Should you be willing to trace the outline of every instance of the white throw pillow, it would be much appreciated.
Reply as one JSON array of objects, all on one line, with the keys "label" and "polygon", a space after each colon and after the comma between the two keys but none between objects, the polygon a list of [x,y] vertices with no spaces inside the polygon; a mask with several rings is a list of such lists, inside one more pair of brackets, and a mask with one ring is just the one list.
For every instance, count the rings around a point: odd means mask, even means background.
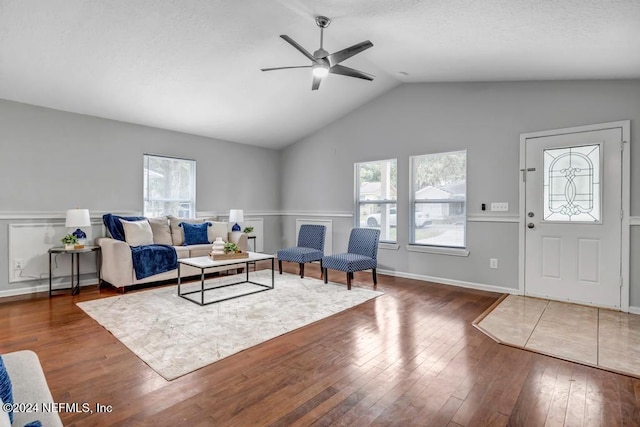
[{"label": "white throw pillow", "polygon": [[221,237],[223,241],[227,242],[228,238],[228,234],[229,228],[228,222],[206,221],[212,224],[212,226],[208,228],[208,238],[210,242],[214,242],[217,237]]},{"label": "white throw pillow", "polygon": [[153,244],[153,235],[151,227],[147,220],[133,221],[121,220],[125,236],[125,241],[131,246],[137,246]]}]

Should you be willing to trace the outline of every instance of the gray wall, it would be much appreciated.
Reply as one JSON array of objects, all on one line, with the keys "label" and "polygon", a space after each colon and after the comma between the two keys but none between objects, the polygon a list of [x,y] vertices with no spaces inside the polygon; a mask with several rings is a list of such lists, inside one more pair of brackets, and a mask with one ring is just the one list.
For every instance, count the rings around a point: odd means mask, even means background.
[{"label": "gray wall", "polygon": [[[400,231],[403,218],[408,218],[408,157],[413,155],[462,149],[468,150],[468,212],[471,217],[487,215],[480,210],[480,204],[506,200],[510,205],[509,217],[518,215],[519,137],[521,133],[628,119],[632,119],[632,165],[640,164],[639,136],[633,129],[640,120],[640,80],[617,81],[405,84],[376,99],[329,126],[280,152],[168,131],[63,112],[6,101],[0,101],[0,212],[63,212],[70,207],[81,206],[96,212],[121,211],[142,211],[142,153],[150,153],[197,159],[197,211],[225,212],[232,207],[241,207],[248,212],[298,212],[334,220],[334,252],[345,249],[353,219],[330,214],[353,212],[353,165],[357,162],[397,157],[400,186],[398,200]],[[399,250],[380,250],[380,268],[403,273],[511,288],[518,288],[518,231],[515,223],[473,222],[467,223],[469,258],[407,252],[408,233],[399,233]],[[295,243],[295,215],[265,216],[265,253]],[[0,291],[8,289],[8,244],[0,245]],[[640,266],[632,262],[631,306],[640,307]],[[632,170],[632,216],[640,216],[640,173]],[[0,241],[8,242],[7,224],[23,221],[37,222],[41,219],[0,220]],[[631,253],[632,261],[640,246],[640,232],[633,227]],[[488,269],[489,258],[499,258],[499,270]]]},{"label": "gray wall", "polygon": [[[280,155],[278,151],[70,113],[7,101],[0,100],[0,215],[14,212],[41,213],[63,213],[71,207],[84,207],[93,212],[142,212],[142,181],[143,153],[150,153],[197,160],[197,212],[227,212],[231,208],[242,208],[248,213],[278,211],[280,203],[279,181]],[[27,218],[0,220],[0,256],[0,291],[8,289],[8,223],[37,222],[41,220]],[[280,232],[279,217],[267,216],[265,220],[265,252],[274,252],[278,247]],[[24,284],[11,284],[23,288]]]},{"label": "gray wall", "polygon": [[[286,211],[314,211],[318,213],[354,211],[354,162],[398,158],[398,221],[408,217],[409,156],[455,150],[467,149],[468,173],[468,216],[490,215],[481,211],[481,203],[510,202],[508,216],[518,215],[519,185],[519,137],[521,133],[630,119],[634,128],[640,121],[640,80],[620,81],[575,81],[475,83],[405,84],[392,90],[318,132],[282,151],[282,209]],[[407,252],[408,232],[399,227],[399,250],[380,250],[379,255],[381,268],[399,272],[511,288],[518,288],[518,225],[513,223],[485,222],[469,222],[467,240],[470,256],[463,257]],[[640,215],[640,173],[632,169],[632,215]],[[633,267],[631,306],[640,306],[640,267]],[[631,152],[633,165],[640,165],[640,134],[632,130]],[[294,242],[292,219],[283,221],[283,245]],[[348,235],[334,236],[334,250],[345,250]],[[354,224],[352,219],[335,218],[338,227],[347,230]],[[489,270],[489,258],[499,258],[499,270]],[[313,176],[314,180],[300,180],[300,176]],[[634,240],[632,248],[639,247]]]}]

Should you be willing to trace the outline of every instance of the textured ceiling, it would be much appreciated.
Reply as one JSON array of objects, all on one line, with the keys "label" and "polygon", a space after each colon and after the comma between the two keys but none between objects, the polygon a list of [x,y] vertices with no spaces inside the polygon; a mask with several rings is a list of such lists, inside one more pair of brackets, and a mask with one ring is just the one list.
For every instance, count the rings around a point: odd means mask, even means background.
[{"label": "textured ceiling", "polygon": [[[0,98],[68,111],[277,149],[291,144],[403,82],[640,78],[640,0],[314,0],[0,0]],[[369,38],[375,46],[342,63],[377,76],[373,82],[330,74],[318,91],[311,91],[310,71],[302,69],[262,73],[259,68],[308,64],[308,60],[277,36],[286,33],[311,52],[319,47],[319,31],[314,22],[315,15],[326,15],[334,21],[325,32],[324,48],[331,53]]]}]

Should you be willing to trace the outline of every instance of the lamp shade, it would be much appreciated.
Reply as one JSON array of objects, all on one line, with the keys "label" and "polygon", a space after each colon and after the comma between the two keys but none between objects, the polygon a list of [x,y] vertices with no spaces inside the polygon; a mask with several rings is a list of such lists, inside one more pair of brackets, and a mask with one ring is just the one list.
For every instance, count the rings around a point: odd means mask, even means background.
[{"label": "lamp shade", "polygon": [[242,222],[244,221],[243,210],[241,209],[231,209],[229,215],[229,222],[238,223],[238,222]]},{"label": "lamp shade", "polygon": [[78,227],[76,228],[91,226],[90,218],[89,209],[69,209],[66,213],[65,227]]}]

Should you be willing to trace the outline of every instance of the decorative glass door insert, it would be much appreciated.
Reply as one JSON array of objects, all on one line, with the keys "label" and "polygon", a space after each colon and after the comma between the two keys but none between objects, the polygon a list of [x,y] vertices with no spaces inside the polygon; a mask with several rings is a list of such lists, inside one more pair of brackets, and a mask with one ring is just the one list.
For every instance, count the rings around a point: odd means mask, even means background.
[{"label": "decorative glass door insert", "polygon": [[601,223],[601,148],[600,144],[561,148],[545,149],[543,157],[544,179],[544,193],[543,197],[544,221],[555,222],[590,223]]}]

